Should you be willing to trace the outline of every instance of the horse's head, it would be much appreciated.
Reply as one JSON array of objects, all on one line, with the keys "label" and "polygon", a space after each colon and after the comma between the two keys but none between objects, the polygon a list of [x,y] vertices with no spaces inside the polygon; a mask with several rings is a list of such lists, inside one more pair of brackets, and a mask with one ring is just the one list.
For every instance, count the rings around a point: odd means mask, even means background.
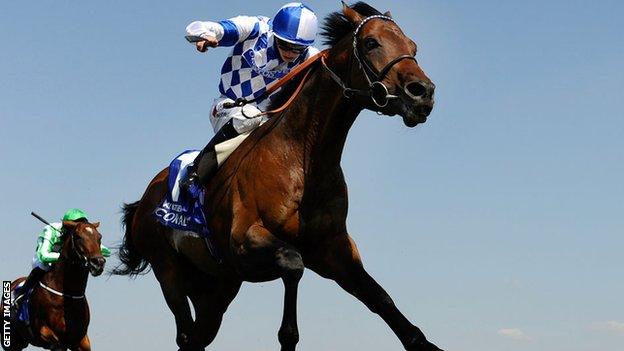
[{"label": "horse's head", "polygon": [[90,271],[93,276],[98,276],[103,272],[105,261],[106,261],[101,252],[101,240],[102,236],[97,229],[100,223],[94,223],[70,221],[63,221],[63,228],[67,229],[65,242],[67,250],[63,250],[70,259],[77,261]]},{"label": "horse's head", "polygon": [[[406,36],[392,18],[389,12],[382,14],[368,5],[360,2],[351,7],[344,4],[342,14],[337,13],[329,17],[325,24],[326,43],[344,45],[343,52],[350,53],[346,67],[348,76],[344,79],[345,83],[339,82],[343,87],[345,95],[355,99],[364,107],[388,115],[401,115],[406,126],[411,127],[425,122],[433,107],[435,86],[420,67],[415,57],[417,50],[415,42]],[[352,34],[350,42],[339,40],[347,28]],[[336,76],[333,80],[341,80]]]}]

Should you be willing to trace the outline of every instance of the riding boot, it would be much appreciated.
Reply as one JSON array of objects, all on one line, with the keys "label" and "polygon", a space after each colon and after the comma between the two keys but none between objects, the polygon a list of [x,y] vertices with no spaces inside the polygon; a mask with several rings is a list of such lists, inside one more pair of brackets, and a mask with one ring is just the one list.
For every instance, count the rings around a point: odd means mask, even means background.
[{"label": "riding boot", "polygon": [[14,300],[15,310],[19,311],[20,306],[21,302],[25,296],[41,279],[46,272],[46,271],[38,267],[34,267],[24,283],[19,289]]},{"label": "riding boot", "polygon": [[187,168],[185,177],[181,180],[180,185],[183,189],[189,191],[193,185],[198,186],[204,186],[212,177],[216,173],[218,166],[215,147],[219,144],[235,137],[239,135],[233,126],[233,121],[231,120],[224,125],[204,148],[200,152],[192,163]]}]

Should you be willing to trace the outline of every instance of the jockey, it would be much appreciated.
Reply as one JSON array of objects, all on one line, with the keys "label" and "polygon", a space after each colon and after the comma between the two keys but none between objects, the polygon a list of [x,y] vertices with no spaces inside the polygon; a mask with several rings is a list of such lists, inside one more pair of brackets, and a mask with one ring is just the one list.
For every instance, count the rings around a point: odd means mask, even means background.
[{"label": "jockey", "polygon": [[[39,236],[35,255],[32,260],[32,270],[22,287],[19,290],[18,295],[15,299],[15,304],[38,283],[45,273],[51,270],[54,263],[58,261],[60,256],[60,251],[63,244],[64,235],[62,222],[57,222],[45,226]],[[63,216],[62,221],[88,222],[86,213],[79,209],[74,208],[67,211]],[[110,257],[110,250],[101,244],[101,252],[104,257]]]},{"label": "jockey", "polygon": [[[189,24],[186,29],[189,35],[198,36],[204,39],[196,42],[196,49],[204,53],[208,47],[233,46],[232,50],[222,67],[219,88],[221,96],[215,99],[211,111],[210,120],[216,135],[190,165],[181,184],[185,189],[195,185],[195,190],[208,181],[232,150],[236,147],[255,129],[267,120],[267,116],[258,116],[262,111],[267,109],[271,102],[270,96],[265,96],[266,89],[308,58],[320,51],[312,46],[317,32],[317,17],[309,7],[300,3],[293,2],[282,6],[273,19],[262,16],[240,16],[217,22],[206,22],[196,21]],[[228,152],[218,158],[216,150],[219,144],[234,138],[228,145]],[[227,106],[243,99],[249,103],[239,106]]]}]

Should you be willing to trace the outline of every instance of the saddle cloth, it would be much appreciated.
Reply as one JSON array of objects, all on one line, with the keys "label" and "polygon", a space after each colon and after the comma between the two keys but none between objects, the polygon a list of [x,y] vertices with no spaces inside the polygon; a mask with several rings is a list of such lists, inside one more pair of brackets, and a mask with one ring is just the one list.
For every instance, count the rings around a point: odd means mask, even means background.
[{"label": "saddle cloth", "polygon": [[[26,292],[22,298],[23,300],[18,311],[16,311],[17,319],[22,322],[29,323],[30,313],[29,314],[30,297],[34,288],[31,288],[30,291]],[[15,299],[22,288],[25,282],[26,281],[22,281],[11,291],[12,297],[11,301],[15,301]]]},{"label": "saddle cloth", "polygon": [[166,196],[158,207],[154,210],[153,214],[160,223],[164,225],[175,229],[194,232],[203,237],[208,237],[210,233],[207,227],[207,221],[202,209],[204,190],[202,189],[192,193],[184,190],[180,186],[180,182],[184,177],[187,171],[188,165],[192,163],[199,153],[197,150],[187,150],[180,154],[170,163],[168,181],[168,191]]}]

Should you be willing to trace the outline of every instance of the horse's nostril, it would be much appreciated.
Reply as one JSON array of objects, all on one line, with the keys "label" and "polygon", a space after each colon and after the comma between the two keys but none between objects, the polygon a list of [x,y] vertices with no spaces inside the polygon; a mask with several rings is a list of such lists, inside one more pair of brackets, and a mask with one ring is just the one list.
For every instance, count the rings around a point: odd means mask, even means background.
[{"label": "horse's nostril", "polygon": [[104,265],[106,261],[104,258],[98,257],[96,258],[94,258],[90,259],[90,262],[93,266],[97,267],[102,266]]},{"label": "horse's nostril", "polygon": [[405,90],[410,97],[415,98],[422,97],[427,94],[427,89],[422,83],[417,81],[414,81],[409,83],[405,85]]}]

